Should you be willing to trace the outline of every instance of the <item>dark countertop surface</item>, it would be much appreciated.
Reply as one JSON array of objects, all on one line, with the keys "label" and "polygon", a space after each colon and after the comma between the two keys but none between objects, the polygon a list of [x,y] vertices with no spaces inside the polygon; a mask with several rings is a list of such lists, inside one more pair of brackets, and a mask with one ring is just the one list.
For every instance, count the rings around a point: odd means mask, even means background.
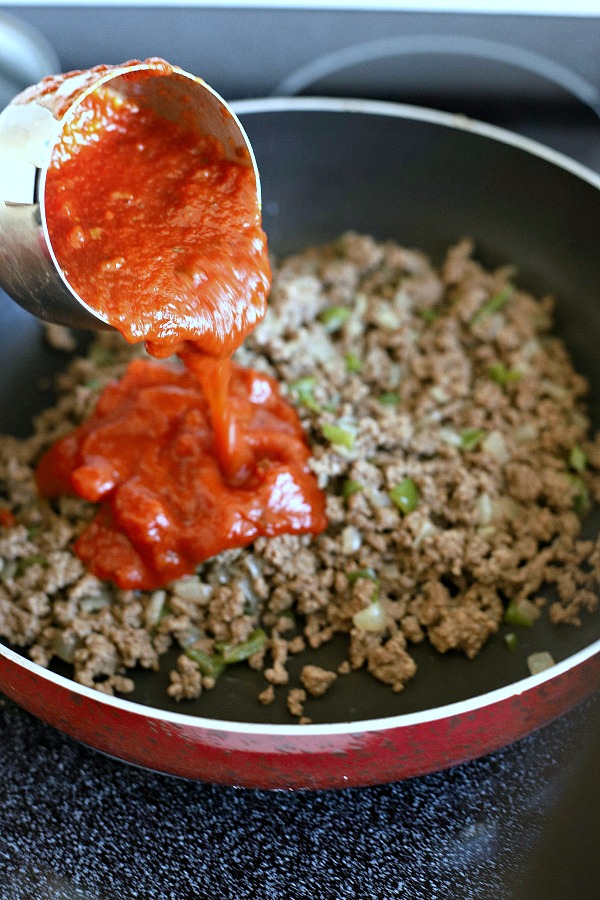
[{"label": "dark countertop surface", "polygon": [[597,836],[600,832],[600,781],[596,773],[600,746],[600,700],[598,696],[538,732],[488,757],[421,778],[372,788],[311,792],[270,792],[193,783],[137,769],[108,758],[69,739],[6,701],[0,709],[0,900],[197,900],[201,898],[274,898],[332,898],[438,898],[480,900],[585,900],[600,897],[600,861],[597,854]]}]

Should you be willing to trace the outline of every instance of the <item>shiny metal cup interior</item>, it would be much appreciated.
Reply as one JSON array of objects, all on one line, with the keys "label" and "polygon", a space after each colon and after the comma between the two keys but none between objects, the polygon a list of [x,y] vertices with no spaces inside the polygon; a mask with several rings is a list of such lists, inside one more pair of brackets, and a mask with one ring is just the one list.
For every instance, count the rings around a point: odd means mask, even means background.
[{"label": "shiny metal cup interior", "polygon": [[115,67],[101,67],[43,83],[20,94],[0,113],[0,285],[18,304],[41,320],[72,327],[97,329],[111,327],[69,284],[54,253],[47,226],[45,210],[46,176],[54,148],[64,128],[86,97],[108,82],[111,91],[153,110],[162,117],[171,121],[192,120],[200,132],[217,138],[222,144],[227,158],[254,167],[258,202],[260,206],[260,183],[254,155],[244,129],[224,100],[204,80],[160,60],[148,60]]}]

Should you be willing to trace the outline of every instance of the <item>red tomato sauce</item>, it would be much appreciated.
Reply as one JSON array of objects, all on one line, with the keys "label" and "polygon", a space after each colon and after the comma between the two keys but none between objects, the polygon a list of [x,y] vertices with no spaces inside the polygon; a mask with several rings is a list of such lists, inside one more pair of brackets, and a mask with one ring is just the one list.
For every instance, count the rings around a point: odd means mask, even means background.
[{"label": "red tomato sauce", "polygon": [[153,589],[194,570],[198,563],[224,549],[248,545],[258,536],[274,536],[282,533],[320,531],[326,526],[321,492],[307,466],[309,451],[295,410],[281,397],[276,381],[266,375],[233,364],[227,404],[237,428],[237,443],[244,457],[240,481],[232,485],[218,463],[208,404],[198,380],[186,370],[142,360],[131,363],[124,377],[104,391],[91,418],[52,447],[41,459],[36,476],[42,493],[49,497],[71,492],[101,504],[99,513],[75,544],[76,552],[99,578],[114,580],[120,587]]},{"label": "red tomato sauce", "polygon": [[45,209],[50,240],[64,277],[85,303],[132,342],[145,341],[153,355],[168,356],[187,341],[209,355],[230,355],[265,314],[270,275],[265,234],[261,227],[254,172],[249,160],[227,161],[221,143],[188,124],[168,121],[150,109],[138,108],[132,101],[119,99],[105,85],[87,97],[64,129],[46,176]]},{"label": "red tomato sauce", "polygon": [[0,527],[12,527],[16,525],[17,521],[15,517],[11,511],[5,508],[0,508]]},{"label": "red tomato sauce", "polygon": [[265,236],[261,227],[254,173],[247,160],[228,161],[219,143],[187,125],[168,121],[128,101],[120,102],[103,87],[88,97],[56,146],[45,184],[46,217],[52,246],[65,277],[82,299],[132,342],[144,340],[150,353],[161,358],[178,352],[187,369],[145,361],[132,362],[121,381],[105,389],[90,419],[47,451],[37,467],[40,494],[50,498],[70,491],[101,505],[96,516],[77,541],[74,549],[94,574],[129,589],[153,589],[194,571],[199,563],[225,549],[249,545],[256,537],[290,533],[319,533],[327,526],[324,497],[307,465],[310,452],[299,420],[270,377],[230,363],[231,354],[264,315],[270,275]]}]

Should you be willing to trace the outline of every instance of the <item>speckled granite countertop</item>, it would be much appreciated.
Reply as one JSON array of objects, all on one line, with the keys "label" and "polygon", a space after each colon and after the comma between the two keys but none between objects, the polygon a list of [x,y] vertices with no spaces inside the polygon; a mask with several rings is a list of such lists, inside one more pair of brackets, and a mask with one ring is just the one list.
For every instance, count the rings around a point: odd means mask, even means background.
[{"label": "speckled granite countertop", "polygon": [[384,898],[515,900],[585,900],[600,896],[600,864],[593,849],[600,824],[600,781],[595,764],[600,746],[600,701],[598,697],[534,735],[481,760],[412,781],[365,789],[294,793],[247,790],[187,782],[133,768],[83,747],[7,702],[0,709],[0,900],[193,900],[219,898],[284,900],[288,898]]}]

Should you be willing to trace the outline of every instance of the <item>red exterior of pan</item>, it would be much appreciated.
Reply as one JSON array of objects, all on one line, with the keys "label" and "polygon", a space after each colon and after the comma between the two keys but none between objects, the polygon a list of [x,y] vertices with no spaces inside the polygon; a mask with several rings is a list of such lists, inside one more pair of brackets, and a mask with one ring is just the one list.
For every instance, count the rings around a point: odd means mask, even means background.
[{"label": "red exterior of pan", "polygon": [[123,700],[105,696],[45,670],[2,647],[0,654],[0,683],[6,694],[34,715],[89,746],[127,762],[190,779],[255,788],[337,788],[381,783],[426,774],[485,754],[518,739],[565,713],[600,688],[600,641],[570,659],[542,673],[472,700],[418,713],[346,725],[262,726],[223,722],[163,712]]}]

